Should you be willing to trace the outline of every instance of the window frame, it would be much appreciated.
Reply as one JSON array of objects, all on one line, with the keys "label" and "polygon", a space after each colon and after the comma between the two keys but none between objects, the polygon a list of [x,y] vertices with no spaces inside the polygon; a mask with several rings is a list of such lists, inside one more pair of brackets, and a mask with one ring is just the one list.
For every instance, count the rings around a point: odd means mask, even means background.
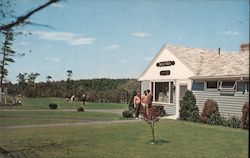
[{"label": "window frame", "polygon": [[[159,104],[174,104],[174,99],[175,101],[174,97],[177,96],[173,94],[176,93],[176,86],[174,81],[152,81],[151,84],[151,92],[154,92],[152,93],[153,97],[153,102]],[[156,101],[156,84],[159,83],[168,83],[169,95],[169,97],[168,102]],[[171,87],[172,85],[173,87],[173,88]],[[171,98],[172,95],[172,100]]]},{"label": "window frame", "polygon": [[[220,90],[225,90],[223,89],[228,90],[237,90],[237,81],[220,81],[219,91]],[[234,82],[233,86],[231,87],[222,87],[223,83],[224,82]]]},{"label": "window frame", "polygon": [[[237,90],[237,81],[231,81],[223,80],[225,81],[220,81],[219,92],[220,90],[220,95],[229,95],[234,96],[234,95]],[[223,82],[234,82],[233,86],[231,87],[223,87]]]},{"label": "window frame", "polygon": [[[219,81],[204,81],[204,90],[210,90],[215,91],[216,89],[216,92],[219,88]],[[216,86],[217,84],[216,88],[208,88],[208,82],[216,82],[217,83]]]}]

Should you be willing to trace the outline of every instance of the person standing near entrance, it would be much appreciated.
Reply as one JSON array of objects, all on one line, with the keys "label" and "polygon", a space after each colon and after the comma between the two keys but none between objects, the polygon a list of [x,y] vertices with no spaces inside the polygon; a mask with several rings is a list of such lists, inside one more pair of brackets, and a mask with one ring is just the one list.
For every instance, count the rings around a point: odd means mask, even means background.
[{"label": "person standing near entrance", "polygon": [[142,109],[143,116],[148,113],[147,110],[148,110],[147,107],[148,106],[147,99],[147,91],[144,91],[144,94],[141,98],[141,103],[142,107],[143,111]]},{"label": "person standing near entrance", "polygon": [[152,107],[153,97],[149,89],[147,89],[147,99],[148,107],[151,108]]},{"label": "person standing near entrance", "polygon": [[141,106],[141,103],[140,94],[141,96],[140,91],[137,91],[137,95],[135,96],[134,97],[134,102],[135,114],[135,118],[138,119],[139,119],[140,110]]}]

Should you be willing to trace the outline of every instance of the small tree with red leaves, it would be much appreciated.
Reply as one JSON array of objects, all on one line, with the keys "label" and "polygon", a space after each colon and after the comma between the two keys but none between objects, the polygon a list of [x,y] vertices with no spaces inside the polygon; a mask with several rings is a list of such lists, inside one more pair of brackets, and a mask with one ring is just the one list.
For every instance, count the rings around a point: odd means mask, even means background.
[{"label": "small tree with red leaves", "polygon": [[152,141],[153,143],[157,142],[155,140],[155,133],[154,128],[155,124],[159,121],[160,115],[160,113],[158,109],[154,106],[148,109],[148,113],[147,115],[145,111],[144,114],[144,119],[150,126],[152,133]]}]

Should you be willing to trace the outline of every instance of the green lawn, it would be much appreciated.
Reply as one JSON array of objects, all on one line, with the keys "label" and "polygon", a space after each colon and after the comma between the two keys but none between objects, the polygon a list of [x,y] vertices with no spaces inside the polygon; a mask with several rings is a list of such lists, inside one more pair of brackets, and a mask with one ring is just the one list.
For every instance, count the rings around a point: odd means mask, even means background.
[{"label": "green lawn", "polygon": [[[73,123],[77,122],[94,121],[118,120],[123,119],[121,114],[116,114],[96,112],[77,112],[77,108],[81,106],[83,102],[76,102],[78,101],[72,103],[62,98],[18,98],[22,101],[22,106],[0,106],[0,126],[25,125],[41,124],[62,123],[67,123],[71,122]],[[91,103],[87,102],[84,109],[92,109],[96,110],[100,109],[109,110],[119,110],[126,109],[127,105],[123,104],[107,103]],[[59,108],[55,110],[52,110],[47,106],[51,103],[57,103],[59,106]],[[60,111],[62,110],[71,110],[69,111]],[[8,110],[10,111],[3,111]]]},{"label": "green lawn", "polygon": [[[72,101],[66,101],[66,99],[62,98],[56,98],[50,97],[52,98],[18,98],[16,99],[21,100],[22,104],[22,106],[3,106],[5,107],[0,106],[0,110],[3,109],[44,109],[49,109],[48,105],[51,103],[55,103],[59,105],[59,108],[57,109],[76,109],[83,104],[79,101],[70,102]],[[129,106],[125,104],[107,103],[93,103],[87,102],[85,108],[88,109],[125,109]]]},{"label": "green lawn", "polygon": [[[117,157],[126,158],[130,157],[134,158],[163,158],[167,157],[172,158],[177,157],[181,158],[185,157],[196,158],[196,157],[207,158],[215,157],[222,158],[243,158],[248,157],[248,130],[236,129],[220,126],[214,126],[177,120],[162,120],[156,125],[155,134],[159,143],[150,145],[151,135],[151,131],[148,124],[143,121],[139,122],[119,123],[93,124],[63,127],[24,128],[12,129],[0,127],[0,157],[55,157],[71,157],[69,158],[85,157],[89,158],[104,157],[110,158]],[[15,107],[8,106],[0,107],[0,126],[26,125],[39,124],[64,123],[70,123],[90,121],[102,121],[119,120],[123,119],[121,114],[113,114],[97,112],[77,112],[76,110],[81,104],[81,102],[75,102],[72,104],[61,98],[22,98],[23,106]],[[128,105],[120,104],[86,103],[85,109],[126,109]],[[59,106],[59,110],[49,110],[48,103],[57,103]]]},{"label": "green lawn", "polygon": [[60,111],[52,110],[50,111],[0,111],[0,126],[4,126],[23,125],[44,124],[63,123],[70,123],[90,121],[99,121],[118,120],[123,119],[123,117],[119,114],[104,113],[94,112],[87,112],[67,111]]},{"label": "green lawn", "polygon": [[74,158],[81,157],[93,158],[100,157],[105,157],[109,158],[116,157],[129,158],[127,157],[146,158],[164,158],[168,157],[170,158],[177,157],[181,158],[186,157],[194,158],[198,157],[211,158],[215,157],[222,158],[248,158],[248,130],[236,129],[219,126],[214,126],[188,122],[168,120],[161,120],[156,126],[156,139],[162,143],[154,144],[150,144],[151,134],[149,126],[144,122],[118,124],[88,125],[68,127],[59,127],[20,129],[6,129],[0,130],[0,146],[7,151],[13,151],[8,154],[23,157],[70,157]]}]

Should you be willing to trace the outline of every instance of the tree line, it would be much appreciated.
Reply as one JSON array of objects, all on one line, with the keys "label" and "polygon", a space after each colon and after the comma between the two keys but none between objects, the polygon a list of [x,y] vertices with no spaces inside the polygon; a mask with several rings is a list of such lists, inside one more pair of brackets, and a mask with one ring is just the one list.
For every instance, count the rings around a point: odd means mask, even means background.
[{"label": "tree line", "polygon": [[6,83],[2,84],[5,78],[8,74],[8,67],[11,63],[15,62],[14,58],[17,56],[22,56],[26,53],[18,53],[13,50],[13,43],[15,36],[20,35],[25,35],[25,32],[23,32],[18,29],[26,25],[34,25],[47,26],[44,25],[33,23],[29,20],[31,16],[42,10],[52,4],[55,3],[61,2],[61,0],[49,0],[45,3],[33,9],[29,10],[26,14],[22,15],[15,15],[15,3],[11,0],[0,0],[0,38],[4,38],[1,42],[0,59],[0,104],[2,104],[2,92],[3,88],[8,89],[8,94],[14,96],[19,95],[22,97],[69,97],[74,94],[76,97],[80,97],[84,93],[87,97],[87,101],[98,102],[114,102],[127,103],[129,99],[130,92],[139,88],[139,83],[134,79],[108,79],[104,78],[102,79],[80,80],[71,80],[72,70],[67,71],[68,80],[56,81],[51,82],[52,77],[47,75],[47,82],[35,83],[35,79],[41,74],[38,73],[33,73],[29,74],[25,73],[18,75],[18,83],[16,84]]},{"label": "tree line", "polygon": [[35,8],[30,10],[23,15],[19,15],[19,16],[15,15],[15,6],[17,3],[12,0],[0,0],[0,39],[4,40],[0,41],[0,104],[4,103],[3,102],[2,96],[3,82],[3,81],[8,74],[8,70],[7,66],[15,61],[14,57],[18,56],[22,56],[26,53],[18,53],[13,50],[13,42],[16,36],[21,34],[25,34],[24,32],[17,29],[26,25],[36,25],[45,26],[47,25],[43,25],[32,23],[29,19],[32,15],[40,11],[54,3],[58,3],[62,0],[49,0],[45,3]]},{"label": "tree line", "polygon": [[23,97],[61,97],[65,98],[70,97],[74,94],[79,100],[84,93],[86,96],[86,101],[90,102],[113,103],[128,103],[129,98],[133,91],[140,89],[140,83],[135,79],[112,79],[106,78],[96,79],[92,79],[72,80],[68,78],[67,80],[55,81],[51,81],[35,83],[35,78],[41,74],[36,73],[26,74],[28,73],[21,74],[21,72],[18,76],[18,83],[14,84],[7,83],[3,86],[8,88],[8,95],[13,95]]}]

